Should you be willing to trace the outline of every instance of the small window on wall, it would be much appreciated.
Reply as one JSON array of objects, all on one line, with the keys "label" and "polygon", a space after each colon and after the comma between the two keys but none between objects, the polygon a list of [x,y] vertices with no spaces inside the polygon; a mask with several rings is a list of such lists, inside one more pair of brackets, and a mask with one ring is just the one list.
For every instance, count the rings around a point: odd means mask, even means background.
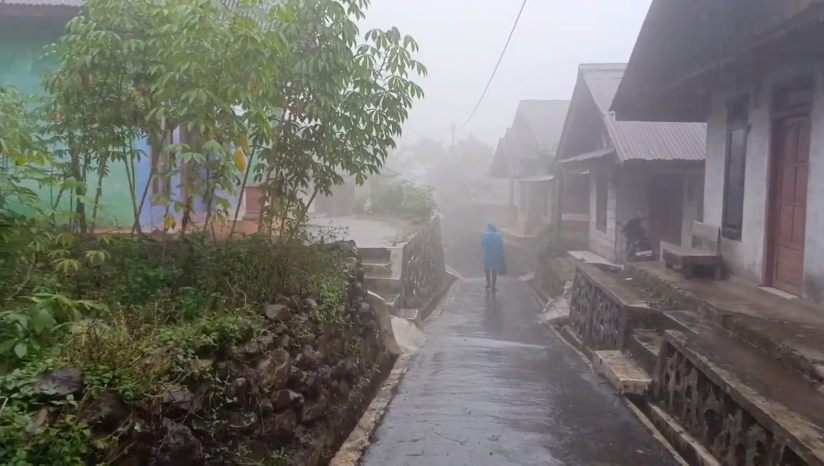
[{"label": "small window on wall", "polygon": [[608,192],[608,179],[606,175],[598,175],[596,181],[596,204],[595,208],[596,212],[596,228],[598,231],[605,232],[607,231],[607,214]]},{"label": "small window on wall", "polygon": [[745,180],[747,138],[749,125],[748,121],[749,111],[749,96],[743,96],[729,101],[727,108],[727,146],[725,162],[723,199],[722,234],[726,239],[740,240],[742,235]]}]

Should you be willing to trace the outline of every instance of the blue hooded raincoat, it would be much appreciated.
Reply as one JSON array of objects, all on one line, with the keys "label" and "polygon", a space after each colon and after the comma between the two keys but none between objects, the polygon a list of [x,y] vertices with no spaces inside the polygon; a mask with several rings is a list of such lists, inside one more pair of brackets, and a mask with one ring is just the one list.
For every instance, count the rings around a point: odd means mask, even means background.
[{"label": "blue hooded raincoat", "polygon": [[484,265],[485,269],[494,269],[498,270],[502,262],[504,254],[504,244],[501,236],[498,232],[494,224],[490,223],[487,230],[483,236],[481,243],[483,249],[484,261]]}]

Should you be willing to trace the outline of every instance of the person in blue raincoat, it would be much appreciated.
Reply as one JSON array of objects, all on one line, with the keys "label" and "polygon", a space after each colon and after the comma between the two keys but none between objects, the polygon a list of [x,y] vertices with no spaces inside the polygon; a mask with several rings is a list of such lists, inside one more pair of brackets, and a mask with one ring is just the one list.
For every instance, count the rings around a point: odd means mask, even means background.
[{"label": "person in blue raincoat", "polygon": [[501,236],[498,232],[494,224],[490,223],[482,238],[481,245],[483,250],[485,274],[486,278],[486,289],[496,291],[496,287],[497,277],[504,260],[504,244]]}]

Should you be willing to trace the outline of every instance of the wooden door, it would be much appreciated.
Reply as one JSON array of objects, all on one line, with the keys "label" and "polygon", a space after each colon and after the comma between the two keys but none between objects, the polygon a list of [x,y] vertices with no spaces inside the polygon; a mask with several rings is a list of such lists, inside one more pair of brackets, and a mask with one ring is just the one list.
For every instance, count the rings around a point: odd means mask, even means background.
[{"label": "wooden door", "polygon": [[774,124],[772,161],[773,199],[770,224],[771,273],[772,286],[797,295],[801,293],[803,273],[807,189],[811,124],[809,115],[780,118]]},{"label": "wooden door", "polygon": [[653,252],[657,256],[660,250],[661,241],[681,246],[684,187],[682,174],[652,175],[651,179],[648,195],[648,220],[650,241]]}]

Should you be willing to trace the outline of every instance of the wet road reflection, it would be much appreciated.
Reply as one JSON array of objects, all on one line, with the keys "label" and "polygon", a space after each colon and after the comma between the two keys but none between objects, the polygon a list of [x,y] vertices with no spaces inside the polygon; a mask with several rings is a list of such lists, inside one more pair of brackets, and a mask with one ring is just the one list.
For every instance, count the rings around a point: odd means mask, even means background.
[{"label": "wet road reflection", "polygon": [[665,466],[677,464],[648,433],[618,397],[592,373],[573,351],[536,322],[540,307],[527,283],[508,277],[502,277],[496,295],[484,293],[484,280],[466,279],[455,284],[446,299],[446,308],[441,317],[426,329],[428,342],[413,359],[362,463],[370,466],[397,465],[602,465]]}]

